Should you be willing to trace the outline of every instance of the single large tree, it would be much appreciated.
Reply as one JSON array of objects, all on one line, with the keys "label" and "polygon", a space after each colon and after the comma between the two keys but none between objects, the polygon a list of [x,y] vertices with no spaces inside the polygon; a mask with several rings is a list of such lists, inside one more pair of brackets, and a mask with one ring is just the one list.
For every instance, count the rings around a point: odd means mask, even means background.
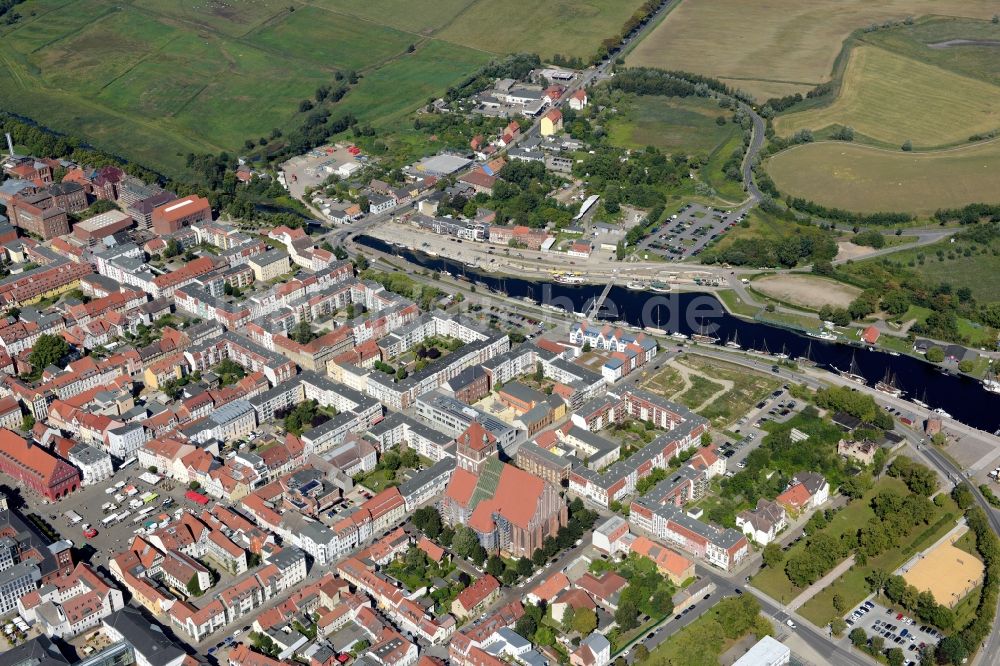
[{"label": "single large tree", "polygon": [[69,352],[69,345],[63,338],[57,335],[43,334],[36,341],[29,356],[29,360],[34,369],[39,372],[50,365],[57,365],[62,358]]}]

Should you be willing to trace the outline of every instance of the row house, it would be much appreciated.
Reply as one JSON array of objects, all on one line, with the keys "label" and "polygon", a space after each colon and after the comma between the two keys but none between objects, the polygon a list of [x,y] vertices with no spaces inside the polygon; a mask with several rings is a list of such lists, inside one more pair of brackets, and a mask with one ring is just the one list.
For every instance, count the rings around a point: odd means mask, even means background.
[{"label": "row house", "polygon": [[220,336],[190,347],[184,353],[191,371],[206,371],[228,357],[245,368],[254,372],[262,372],[274,386],[291,378],[295,373],[295,367],[293,363],[249,340],[240,337],[231,332],[227,331]]}]

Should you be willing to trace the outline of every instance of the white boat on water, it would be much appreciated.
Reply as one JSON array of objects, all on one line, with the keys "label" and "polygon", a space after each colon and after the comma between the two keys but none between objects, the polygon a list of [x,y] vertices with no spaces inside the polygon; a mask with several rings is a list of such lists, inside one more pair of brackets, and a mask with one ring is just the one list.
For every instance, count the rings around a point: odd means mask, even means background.
[{"label": "white boat on water", "polygon": [[806,333],[808,336],[819,339],[829,341],[834,341],[838,338],[835,334],[825,331],[816,332],[810,331]]},{"label": "white boat on water", "polygon": [[644,330],[646,332],[655,335],[663,336],[667,335],[667,331],[660,328],[647,326]]},{"label": "white boat on water", "polygon": [[645,289],[646,285],[642,282],[637,280],[632,280],[626,283],[626,289],[638,291]]},{"label": "white boat on water", "polygon": [[680,332],[675,332],[670,335],[673,339],[681,341],[689,339],[688,338],[688,336]]},{"label": "white boat on water", "polygon": [[556,283],[575,285],[584,283],[584,279],[582,277],[574,276],[556,276],[555,279]]},{"label": "white boat on water", "polygon": [[742,348],[738,341],[738,332],[734,332],[733,337],[726,342],[725,346],[729,348],[738,350]]},{"label": "white boat on water", "polygon": [[945,418],[952,418],[951,414],[941,408],[934,408],[933,413]]},{"label": "white boat on water", "polygon": [[900,356],[900,353],[897,351],[891,350],[887,352],[889,354],[888,355],[896,357]]},{"label": "white boat on water", "polygon": [[998,381],[997,377],[990,367],[982,381],[982,386],[986,391],[991,393],[1000,394],[1000,381]]},{"label": "white boat on water", "polygon": [[919,406],[926,409],[930,406],[925,402],[921,400],[917,399],[912,399],[912,402],[918,406]]}]

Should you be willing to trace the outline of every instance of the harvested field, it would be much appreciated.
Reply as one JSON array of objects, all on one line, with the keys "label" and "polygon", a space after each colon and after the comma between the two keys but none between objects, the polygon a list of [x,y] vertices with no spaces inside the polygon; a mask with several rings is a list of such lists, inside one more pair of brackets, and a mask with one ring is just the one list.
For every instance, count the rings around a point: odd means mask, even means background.
[{"label": "harvested field", "polygon": [[938,603],[952,608],[983,581],[984,566],[981,560],[954,545],[954,541],[960,538],[961,534],[956,534],[950,539],[924,554],[903,576],[907,583],[922,591],[926,590],[931,592]]},{"label": "harvested field", "polygon": [[823,205],[861,212],[900,211],[928,215],[940,208],[960,207],[973,202],[1000,201],[1000,179],[996,176],[1000,165],[1000,141],[994,141],[927,153],[889,150],[840,142],[819,142],[798,146],[781,152],[766,161],[765,166],[781,193],[807,198]]},{"label": "harvested field", "polygon": [[785,274],[764,277],[754,280],[751,285],[756,290],[784,302],[817,310],[824,305],[836,307],[847,307],[862,291],[856,287],[816,276],[801,274]]},{"label": "harvested field", "polygon": [[998,10],[993,0],[885,0],[878,2],[863,0],[778,0],[750,3],[740,0],[685,0],[636,47],[626,59],[628,65],[658,67],[688,71],[724,79],[763,100],[778,94],[803,93],[828,80],[844,41],[853,31],[874,23],[930,14],[988,19]]},{"label": "harvested field", "polygon": [[865,136],[897,146],[908,140],[919,148],[937,146],[964,141],[971,135],[988,132],[1000,126],[1000,87],[868,45],[861,45],[851,51],[838,97],[830,105],[782,116],[774,120],[775,131],[780,135],[788,136],[801,129],[821,130],[834,125],[850,126]]}]

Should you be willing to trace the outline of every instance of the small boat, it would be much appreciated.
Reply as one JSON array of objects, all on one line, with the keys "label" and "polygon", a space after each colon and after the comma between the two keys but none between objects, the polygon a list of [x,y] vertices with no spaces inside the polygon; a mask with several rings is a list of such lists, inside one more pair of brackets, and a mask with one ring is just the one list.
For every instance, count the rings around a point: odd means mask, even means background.
[{"label": "small boat", "polygon": [[894,350],[891,350],[886,353],[891,356],[896,357],[900,356],[900,353],[899,352]]},{"label": "small boat", "polygon": [[742,348],[738,341],[738,332],[734,332],[733,337],[726,342],[725,346],[729,348],[738,350]]},{"label": "small boat", "polygon": [[537,305],[537,301],[536,301],[532,298],[529,296],[523,296],[525,297],[521,297],[521,300],[532,305]]},{"label": "small boat", "polygon": [[982,386],[986,391],[991,393],[1000,394],[1000,381],[998,381],[991,365],[982,381]]},{"label": "small boat", "polygon": [[860,374],[854,354],[852,356],[851,363],[848,371],[844,371],[837,369],[838,373],[845,378],[853,382],[863,385],[867,385],[867,381],[864,376]]},{"label": "small boat", "polygon": [[673,339],[681,341],[687,340],[688,336],[678,331],[679,332],[675,332],[670,335]]},{"label": "small boat", "polygon": [[941,408],[934,408],[933,413],[945,418],[952,418],[952,415],[943,409]]},{"label": "small boat", "polygon": [[911,398],[911,402],[925,409],[929,409],[929,405],[926,402],[926,389],[923,393],[921,399]]},{"label": "small boat", "polygon": [[666,293],[670,291],[670,285],[666,283],[659,281],[652,281],[649,286],[650,290],[657,293]]},{"label": "small boat", "polygon": [[787,352],[787,348],[784,344],[781,352],[775,354],[774,357],[778,359],[788,359],[789,357]]},{"label": "small boat", "polygon": [[439,256],[438,253],[432,250],[427,250],[427,254],[430,256],[435,257]]},{"label": "small boat", "polygon": [[884,378],[875,384],[875,389],[881,392],[896,398],[903,396],[903,391],[896,386],[895,382],[895,378],[891,370],[887,370]]},{"label": "small boat", "polygon": [[637,280],[631,280],[626,283],[626,288],[630,290],[640,291],[645,289],[646,285],[642,282]]},{"label": "small boat", "polygon": [[812,331],[808,331],[807,334],[810,337],[828,341],[833,341],[837,340],[837,336],[834,334],[827,331],[820,331],[816,332]]},{"label": "small boat", "polygon": [[653,335],[666,336],[668,331],[660,328],[647,326],[644,330],[646,332]]},{"label": "small boat", "polygon": [[471,268],[474,269],[478,267],[478,263],[475,261],[471,261],[473,262],[465,262],[465,264],[464,264],[467,268]]},{"label": "small boat", "polygon": [[562,284],[576,285],[584,283],[584,279],[581,277],[569,275],[560,275],[555,278],[555,282]]}]

